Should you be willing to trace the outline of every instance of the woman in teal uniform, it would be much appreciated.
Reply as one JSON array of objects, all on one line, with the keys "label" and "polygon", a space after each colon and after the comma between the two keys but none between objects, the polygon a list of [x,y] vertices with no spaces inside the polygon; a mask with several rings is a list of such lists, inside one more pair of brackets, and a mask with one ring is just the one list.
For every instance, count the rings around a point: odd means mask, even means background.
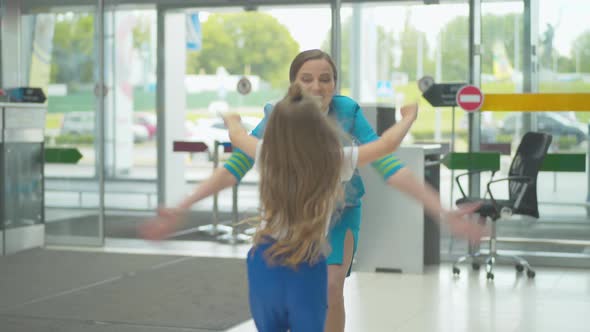
[{"label": "woman in teal uniform", "polygon": [[[345,314],[343,292],[345,279],[349,275],[352,262],[357,246],[361,221],[361,198],[364,194],[364,186],[357,170],[346,187],[346,204],[334,213],[334,219],[328,235],[331,248],[331,253],[327,260],[328,266],[328,311],[325,332],[344,332]],[[359,104],[350,98],[334,94],[336,85],[337,75],[335,66],[330,56],[321,50],[308,50],[298,54],[291,63],[289,78],[291,83],[298,82],[308,93],[321,99],[322,108],[328,116],[335,117],[344,130],[351,134],[354,139],[363,144],[376,140],[378,137],[365,118]],[[436,220],[444,220],[454,234],[475,240],[479,238],[482,230],[480,226],[466,222],[464,216],[473,212],[477,207],[476,205],[448,212],[441,206],[438,194],[429,186],[422,183],[392,154],[372,163],[373,168],[382,175],[387,184],[411,196],[423,204],[426,211]],[[159,210],[161,215],[180,215],[200,200],[238,183],[253,166],[253,160],[241,151],[235,150],[223,167],[216,170],[211,177],[201,183],[194,192],[179,204],[176,208]],[[148,231],[150,238],[160,238],[176,229],[181,218],[166,218],[172,222],[161,223]],[[272,104],[266,104],[264,110],[266,115],[251,134],[257,137],[262,137],[268,116],[272,110]]]},{"label": "woman in teal uniform", "polygon": [[[361,198],[365,192],[363,182],[357,170],[346,187],[346,205],[333,215],[338,219],[333,221],[328,236],[332,251],[328,259],[328,282],[329,306],[325,332],[343,332],[345,319],[343,292],[345,278],[350,275],[351,264],[357,248],[361,219]],[[351,98],[334,94],[337,77],[336,68],[330,56],[321,50],[308,50],[297,55],[291,64],[289,78],[291,83],[298,82],[311,94],[321,98],[323,109],[328,115],[336,118],[343,129],[362,145],[379,139],[377,135],[366,119],[359,105]],[[419,182],[395,155],[389,155],[371,164],[388,184],[410,195],[424,204],[425,210],[437,220],[443,215],[455,234],[477,237],[480,230],[477,226],[471,227],[462,220],[464,215],[473,211],[475,206],[456,211],[445,211],[440,204],[438,196],[432,188]],[[253,167],[253,161],[240,151],[235,151],[223,167],[238,181]],[[272,105],[265,105],[265,117],[251,134],[257,137],[262,137],[268,115],[272,110]]]}]

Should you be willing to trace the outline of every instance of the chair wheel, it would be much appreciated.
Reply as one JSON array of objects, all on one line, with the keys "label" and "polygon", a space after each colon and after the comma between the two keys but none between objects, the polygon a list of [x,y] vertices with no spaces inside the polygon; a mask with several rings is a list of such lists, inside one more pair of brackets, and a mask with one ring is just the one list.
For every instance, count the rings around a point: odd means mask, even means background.
[{"label": "chair wheel", "polygon": [[518,272],[523,272],[524,270],[524,266],[521,264],[516,264],[515,267]]},{"label": "chair wheel", "polygon": [[455,267],[454,266],[452,270],[453,274],[453,275],[457,276],[461,273],[460,272],[459,268]]},{"label": "chair wheel", "polygon": [[490,280],[494,280],[494,274],[492,272],[488,272],[486,276],[487,279]]},{"label": "chair wheel", "polygon": [[480,264],[478,263],[472,263],[472,269],[476,271],[480,269]]},{"label": "chair wheel", "polygon": [[536,274],[534,270],[529,270],[531,269],[527,270],[527,277],[531,279],[535,277]]}]

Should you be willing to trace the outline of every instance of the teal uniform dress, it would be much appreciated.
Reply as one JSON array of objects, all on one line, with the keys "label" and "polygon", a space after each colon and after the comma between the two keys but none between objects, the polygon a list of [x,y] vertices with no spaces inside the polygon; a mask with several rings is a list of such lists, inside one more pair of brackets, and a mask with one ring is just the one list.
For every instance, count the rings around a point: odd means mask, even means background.
[{"label": "teal uniform dress", "polygon": [[[345,235],[349,229],[354,237],[354,248],[353,255],[356,253],[361,221],[361,199],[365,192],[364,185],[357,169],[351,179],[345,186],[346,199],[345,204],[334,212],[328,237],[331,248],[327,261],[327,265],[341,265],[343,260]],[[357,144],[365,144],[377,140],[378,136],[366,119],[359,105],[351,98],[339,95],[335,95],[330,103],[328,115],[334,117],[338,122],[343,130],[349,133]],[[246,155],[242,150],[235,149],[231,156],[223,166],[240,181],[253,166],[254,160]],[[382,158],[372,163],[373,168],[382,176],[385,181],[403,167],[401,161],[393,154]],[[266,104],[264,110],[265,116],[250,135],[262,138],[268,117],[272,111],[273,104]]]}]

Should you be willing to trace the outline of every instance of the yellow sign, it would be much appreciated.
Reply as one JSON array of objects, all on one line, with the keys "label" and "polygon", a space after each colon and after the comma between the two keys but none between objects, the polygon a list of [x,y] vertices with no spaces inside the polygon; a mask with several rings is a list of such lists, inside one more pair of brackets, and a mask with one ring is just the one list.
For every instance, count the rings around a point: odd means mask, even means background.
[{"label": "yellow sign", "polygon": [[482,111],[509,112],[517,111],[521,112],[552,111],[590,111],[590,93],[526,93],[524,94],[485,94],[484,102],[481,108]]}]

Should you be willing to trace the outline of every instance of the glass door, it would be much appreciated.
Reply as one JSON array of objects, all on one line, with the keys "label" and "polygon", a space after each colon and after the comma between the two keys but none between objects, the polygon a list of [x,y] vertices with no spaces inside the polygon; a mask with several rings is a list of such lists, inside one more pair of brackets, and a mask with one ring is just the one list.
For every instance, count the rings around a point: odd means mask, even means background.
[{"label": "glass door", "polygon": [[82,245],[99,246],[103,244],[104,232],[103,222],[104,198],[104,114],[103,90],[104,74],[103,0],[97,0],[94,5],[59,7],[28,8],[22,12],[22,38],[25,78],[29,85],[43,88],[47,96],[47,112],[45,128],[45,152],[58,151],[59,157],[45,164],[44,171],[46,243],[50,245]]}]

